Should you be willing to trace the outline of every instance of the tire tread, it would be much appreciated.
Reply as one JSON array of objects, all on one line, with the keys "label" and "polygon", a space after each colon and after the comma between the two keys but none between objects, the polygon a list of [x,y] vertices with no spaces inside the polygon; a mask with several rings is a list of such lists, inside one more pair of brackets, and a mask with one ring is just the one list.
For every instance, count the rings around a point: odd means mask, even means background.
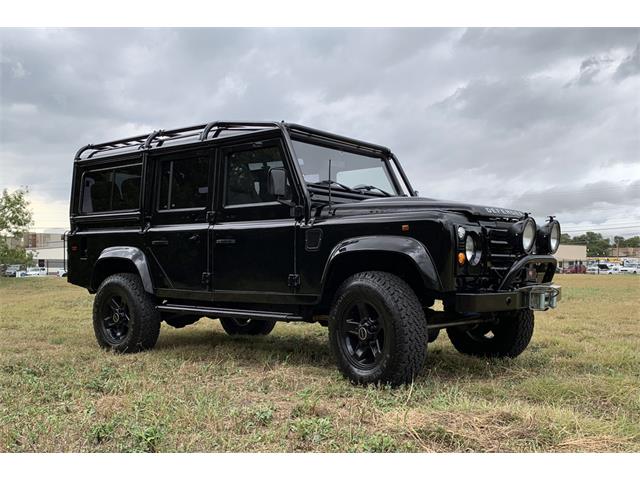
[{"label": "tire tread", "polygon": [[[412,382],[422,369],[425,361],[428,336],[426,319],[421,305],[415,293],[405,281],[393,274],[381,271],[366,271],[350,276],[339,288],[332,306],[330,317],[330,325],[331,345],[338,362],[338,366],[344,375],[356,383],[387,383],[395,386]],[[398,315],[394,320],[396,341],[391,360],[382,375],[370,378],[363,378],[355,377],[346,360],[342,359],[337,345],[335,324],[338,306],[354,283],[365,283],[373,286]]]}]

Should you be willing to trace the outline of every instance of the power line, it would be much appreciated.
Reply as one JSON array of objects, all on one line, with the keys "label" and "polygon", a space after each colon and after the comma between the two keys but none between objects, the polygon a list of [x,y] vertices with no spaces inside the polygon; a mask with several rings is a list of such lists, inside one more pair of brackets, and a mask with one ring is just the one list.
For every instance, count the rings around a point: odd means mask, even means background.
[{"label": "power line", "polygon": [[563,234],[564,233],[577,233],[591,231],[603,231],[614,230],[627,231],[631,229],[636,229],[636,228],[640,229],[640,225],[631,225],[626,227],[621,226],[617,227],[594,228],[585,228],[578,230],[564,230]]}]

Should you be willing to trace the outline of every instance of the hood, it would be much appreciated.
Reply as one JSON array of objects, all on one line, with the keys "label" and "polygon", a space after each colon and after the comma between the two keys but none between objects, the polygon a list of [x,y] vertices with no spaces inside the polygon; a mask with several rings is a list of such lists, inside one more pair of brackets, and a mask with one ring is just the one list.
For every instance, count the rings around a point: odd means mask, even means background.
[{"label": "hood", "polygon": [[497,207],[483,206],[419,197],[387,197],[367,199],[359,202],[340,204],[334,204],[332,208],[335,211],[336,215],[345,214],[349,211],[356,210],[360,213],[364,210],[368,213],[390,213],[394,211],[407,210],[435,210],[456,212],[478,217],[520,219],[524,217],[524,212],[516,210]]}]

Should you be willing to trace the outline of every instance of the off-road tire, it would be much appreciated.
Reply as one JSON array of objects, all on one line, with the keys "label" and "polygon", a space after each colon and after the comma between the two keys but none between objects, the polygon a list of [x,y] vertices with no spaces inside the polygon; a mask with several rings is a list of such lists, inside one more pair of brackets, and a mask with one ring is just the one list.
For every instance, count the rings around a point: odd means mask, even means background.
[{"label": "off-road tire", "polygon": [[[497,315],[498,320],[496,324],[479,325],[470,329],[451,327],[447,328],[447,333],[454,346],[460,353],[477,356],[500,358],[505,357],[514,358],[521,354],[529,344],[533,334],[534,326],[534,313],[530,310],[521,310],[514,312],[505,312]],[[493,335],[490,339],[482,333],[486,331],[487,336],[489,332]]]},{"label": "off-road tire", "polygon": [[195,323],[200,320],[201,317],[197,315],[181,315],[179,316],[170,316],[166,318],[163,318],[163,321],[172,327],[179,329]]},{"label": "off-road tire", "polygon": [[227,334],[232,335],[268,335],[274,328],[277,321],[271,320],[252,320],[254,319],[243,320],[231,318],[220,318],[221,325]]},{"label": "off-road tire", "polygon": [[[138,275],[127,273],[119,273],[107,277],[100,285],[94,299],[93,312],[93,321],[94,331],[98,344],[103,348],[123,353],[132,353],[153,348],[159,336],[161,318],[159,313],[156,309],[154,298],[145,291]],[[125,336],[117,341],[110,337],[103,325],[104,317],[103,312],[115,294],[126,302],[128,309],[128,319],[129,327]]]},{"label": "off-road tire", "polygon": [[[415,293],[405,281],[391,273],[378,271],[369,271],[355,274],[344,281],[335,295],[329,318],[329,337],[331,349],[342,374],[356,384],[387,384],[395,386],[412,382],[422,369],[426,358],[428,336],[427,325],[424,312]],[[355,303],[363,302],[373,306],[384,333],[383,345],[379,349],[377,363],[369,368],[360,368],[354,364],[353,355],[349,354],[345,341],[344,325],[348,323],[349,310]]]}]

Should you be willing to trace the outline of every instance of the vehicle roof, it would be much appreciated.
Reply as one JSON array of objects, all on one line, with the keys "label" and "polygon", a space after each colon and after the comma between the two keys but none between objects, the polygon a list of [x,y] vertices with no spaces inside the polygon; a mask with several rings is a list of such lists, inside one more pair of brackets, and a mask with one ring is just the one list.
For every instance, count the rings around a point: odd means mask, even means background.
[{"label": "vehicle roof", "polygon": [[146,134],[95,144],[89,144],[79,149],[75,156],[75,162],[96,158],[102,158],[145,150],[156,149],[185,144],[191,144],[233,136],[278,130],[287,137],[291,134],[312,139],[329,141],[332,143],[360,150],[365,150],[371,153],[388,155],[392,152],[386,147],[366,142],[293,123],[253,121],[242,122],[238,121],[218,121],[169,130],[157,130]]}]

